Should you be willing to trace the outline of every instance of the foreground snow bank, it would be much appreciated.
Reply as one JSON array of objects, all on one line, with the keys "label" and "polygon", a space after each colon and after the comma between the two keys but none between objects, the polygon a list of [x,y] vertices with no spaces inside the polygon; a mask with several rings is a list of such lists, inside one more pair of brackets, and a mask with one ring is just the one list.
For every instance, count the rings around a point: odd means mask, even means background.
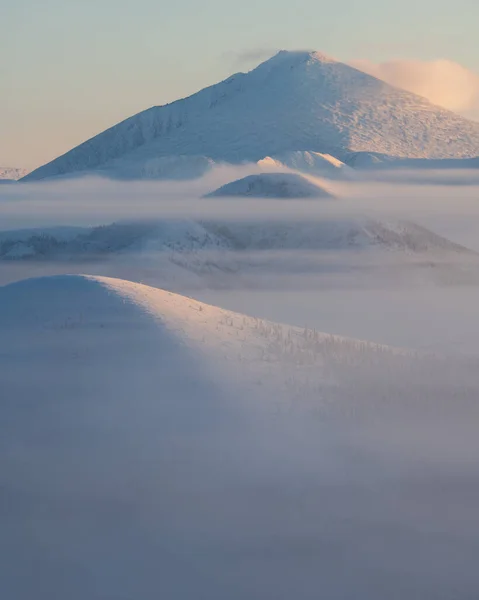
[{"label": "foreground snow bank", "polygon": [[71,600],[116,598],[179,599],[194,597],[240,600],[245,598],[314,600],[320,588],[328,598],[381,600],[387,588],[390,599],[470,597],[479,586],[476,562],[477,518],[477,424],[478,365],[462,364],[250,318],[160,290],[125,281],[89,276],[63,276],[25,281],[0,288],[0,451],[2,588],[7,598],[65,597]]},{"label": "foreground snow bank", "polygon": [[[138,365],[139,356],[147,355],[146,364],[161,364],[165,355],[171,362],[176,357],[165,374],[161,369],[152,373],[160,386],[164,387],[163,374],[171,384],[176,373],[180,391],[184,383],[183,372],[195,373],[195,383],[214,380],[228,393],[238,385],[255,388],[258,384],[285,396],[290,394],[326,386],[331,377],[326,371],[326,356],[336,354],[345,360],[361,361],[364,353],[381,356],[384,348],[376,345],[268,322],[204,304],[189,298],[140,284],[103,277],[65,275],[27,280],[0,288],[0,329],[5,347],[16,349],[4,358],[12,366],[4,381],[10,393],[23,397],[35,392],[31,378],[19,376],[26,368],[41,371],[41,379],[57,386],[58,364],[71,359],[71,368],[84,367],[98,369],[98,348],[102,348],[101,370],[114,369],[119,363]],[[115,381],[107,379],[111,394],[117,392]],[[141,344],[140,355],[131,348],[136,344]],[[190,363],[201,365],[192,370]]]}]

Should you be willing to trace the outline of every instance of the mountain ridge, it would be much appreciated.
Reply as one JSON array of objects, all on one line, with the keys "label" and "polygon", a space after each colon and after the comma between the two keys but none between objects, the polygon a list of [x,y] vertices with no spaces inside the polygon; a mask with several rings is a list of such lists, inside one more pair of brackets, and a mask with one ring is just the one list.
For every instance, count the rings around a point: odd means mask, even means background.
[{"label": "mountain ridge", "polygon": [[232,163],[261,160],[265,156],[288,151],[305,150],[330,154],[342,160],[353,152],[376,152],[410,158],[466,158],[479,155],[479,124],[432,104],[424,98],[392,86],[355,68],[315,52],[296,52],[282,51],[249,72],[235,74],[190,96],[162,106],[151,107],[108,129],[26,176],[24,182],[74,172],[102,169],[107,172],[125,169],[132,164],[141,164],[153,158],[175,155],[200,155]]},{"label": "mountain ridge", "polygon": [[24,177],[28,174],[28,170],[23,168],[15,167],[8,167],[0,166],[0,181],[4,182],[9,181],[16,181]]}]

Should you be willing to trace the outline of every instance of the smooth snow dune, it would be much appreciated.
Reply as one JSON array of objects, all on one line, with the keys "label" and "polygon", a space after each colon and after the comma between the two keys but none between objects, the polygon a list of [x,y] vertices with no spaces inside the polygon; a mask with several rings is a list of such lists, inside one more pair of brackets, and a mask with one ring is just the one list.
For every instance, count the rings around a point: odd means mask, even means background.
[{"label": "smooth snow dune", "polygon": [[[36,389],[35,376],[53,386],[57,385],[57,375],[63,362],[68,370],[93,369],[94,377],[84,377],[85,382],[99,381],[116,392],[115,378],[106,375],[110,370],[115,371],[120,363],[127,369],[131,358],[133,378],[137,366],[143,367],[162,389],[179,383],[179,391],[190,379],[193,385],[208,386],[214,383],[222,393],[228,394],[238,386],[247,390],[263,389],[267,395],[272,389],[278,399],[309,393],[313,394],[318,409],[328,412],[332,407],[324,399],[336,393],[337,388],[345,385],[348,376],[346,365],[365,366],[390,363],[393,368],[417,357],[412,352],[266,321],[214,307],[171,292],[123,280],[83,275],[64,275],[22,281],[0,288],[0,330],[4,352],[2,385],[4,394],[24,398]],[[22,372],[31,370],[29,377],[22,376]]]},{"label": "smooth snow dune", "polygon": [[281,172],[269,173],[253,174],[229,183],[206,195],[205,197],[225,197],[229,196],[240,197],[273,198],[333,198],[334,196],[322,186],[297,173]]},{"label": "smooth snow dune", "polygon": [[[409,370],[421,380],[443,364],[435,357],[419,356],[414,352],[266,321],[205,304],[171,292],[124,280],[84,275],[63,275],[22,281],[0,288],[0,331],[3,349],[2,372],[2,396],[24,399],[48,383],[49,393],[57,386],[72,385],[68,377],[62,377],[61,365],[76,377],[84,370],[82,385],[105,386],[109,393],[125,394],[125,388],[116,384],[116,377],[124,378],[131,366],[132,380],[155,381],[159,389],[176,396],[184,394],[184,389],[216,389],[221,396],[238,390],[261,391],[279,402],[304,395],[305,403],[314,402],[316,409],[325,413],[341,411],[344,407],[342,401],[358,391],[352,382],[359,371],[369,386],[381,388],[384,378],[366,380],[376,367],[389,374],[388,387],[392,382],[403,391],[401,376],[396,380],[397,371]],[[418,373],[413,372],[418,361],[421,365]],[[364,400],[354,408],[362,409]],[[142,375],[138,380],[137,367]]]},{"label": "smooth snow dune", "polygon": [[[210,599],[317,600],[319,590],[328,598],[382,600],[386,589],[390,600],[472,598],[479,585],[476,563],[477,461],[477,365],[459,365],[385,347],[267,322],[233,313],[164,291],[121,280],[88,276],[60,276],[25,281],[0,288],[0,575],[3,597],[13,600],[56,598],[73,600],[206,598]],[[444,417],[432,437],[430,425],[440,414]],[[399,418],[378,419],[384,407]],[[473,430],[471,447],[464,422]]]},{"label": "smooth snow dune", "polygon": [[[332,380],[330,370],[326,366],[328,352],[333,346],[347,360],[361,360],[365,350],[373,355],[383,353],[383,347],[264,321],[204,304],[177,294],[124,280],[80,275],[63,275],[22,281],[0,288],[0,332],[4,349],[3,393],[16,397],[26,397],[36,390],[35,376],[50,388],[60,385],[73,385],[56,378],[63,362],[68,372],[86,369],[84,380],[94,386],[97,381],[116,393],[117,368],[127,369],[131,358],[133,378],[137,378],[136,368],[163,389],[169,389],[178,382],[179,390],[174,389],[175,395],[184,394],[184,385],[204,386],[214,382],[227,395],[239,385],[252,390],[259,385],[284,395],[329,386]],[[32,369],[28,378],[21,374]],[[93,377],[85,375],[92,368]]]}]

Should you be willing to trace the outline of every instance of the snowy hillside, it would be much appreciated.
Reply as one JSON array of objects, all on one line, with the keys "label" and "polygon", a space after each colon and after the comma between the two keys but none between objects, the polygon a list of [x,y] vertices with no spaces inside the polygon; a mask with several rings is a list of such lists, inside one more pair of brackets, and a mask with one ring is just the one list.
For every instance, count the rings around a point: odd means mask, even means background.
[{"label": "snowy hillside", "polygon": [[35,180],[67,173],[99,169],[106,170],[141,169],[153,159],[178,155],[207,156],[214,160],[232,162],[255,161],[291,150],[304,150],[328,154],[343,160],[350,152],[378,152],[401,157],[448,158],[471,157],[479,155],[479,125],[432,104],[423,98],[396,88],[342,63],[337,62],[316,52],[291,52],[283,51],[248,73],[239,73],[188,98],[160,107],[153,107],[132,117],[89,140],[27,176],[25,180]]},{"label": "snowy hillside", "polygon": [[182,252],[194,252],[204,249],[213,249],[225,247],[228,243],[224,238],[208,231],[199,223],[189,220],[167,219],[163,221],[138,221],[122,222],[90,228],[64,227],[0,232],[0,258],[9,259],[30,258],[51,260],[77,257],[96,258],[128,252],[163,252],[167,253]]},{"label": "snowy hillside", "polygon": [[471,251],[440,236],[425,228],[410,222],[398,220],[378,220],[358,217],[354,218],[327,218],[314,222],[307,223],[299,221],[281,222],[228,222],[217,226],[213,223],[204,223],[208,229],[221,235],[236,248],[247,250],[268,249],[354,251],[379,252],[382,257],[385,251],[413,254],[429,254],[431,259],[446,254],[474,255]]},{"label": "snowy hillside", "polygon": [[268,156],[257,162],[258,166],[262,169],[267,170],[280,170],[285,167],[302,172],[331,179],[355,179],[355,170],[333,156],[316,152],[298,151],[289,151],[272,157]]},{"label": "snowy hillside", "polygon": [[[320,588],[331,598],[383,598],[387,588],[390,600],[467,598],[479,585],[475,547],[477,524],[477,435],[479,372],[476,362],[456,362],[256,319],[153,288],[129,282],[84,275],[24,280],[0,289],[0,449],[2,548],[2,592],[6,599],[63,598],[78,600],[185,598],[316,600]],[[447,578],[438,578],[438,561]]]},{"label": "snowy hillside", "polygon": [[347,164],[356,169],[421,169],[448,170],[479,169],[479,157],[463,158],[444,158],[440,159],[434,158],[405,158],[387,155],[375,152],[360,152],[352,154],[346,158]]},{"label": "snowy hillside", "polygon": [[[59,369],[77,366],[78,373],[95,373],[100,366],[96,364],[102,354],[101,365],[106,371],[129,357],[137,364],[147,354],[148,364],[158,365],[168,355],[168,369],[164,366],[154,375],[159,386],[169,385],[168,390],[174,395],[192,385],[196,391],[213,389],[212,382],[216,385],[255,387],[258,379],[268,388],[286,394],[322,385],[326,388],[331,385],[331,373],[326,368],[325,354],[335,349],[344,355],[341,359],[362,361],[365,352],[381,357],[386,350],[393,356],[399,352],[385,347],[319,333],[271,323],[204,304],[170,292],[126,281],[101,277],[67,275],[26,280],[0,288],[0,331],[5,352],[2,361],[9,369],[2,378],[2,397],[24,397],[28,389],[34,390],[36,376],[41,377],[43,382],[41,389],[50,391],[53,396]],[[36,369],[28,381],[19,376],[19,369],[27,369],[26,353],[31,367]],[[145,347],[140,355],[135,355],[139,343]],[[228,380],[221,382],[227,372]]]},{"label": "snowy hillside", "polygon": [[[255,388],[260,381],[263,390],[276,390],[286,401],[300,392],[322,392],[315,398],[318,409],[328,397],[349,398],[348,382],[353,374],[348,372],[352,365],[368,370],[378,365],[409,369],[418,360],[423,361],[424,377],[438,359],[409,351],[265,321],[212,306],[163,290],[124,280],[84,275],[64,275],[20,281],[0,288],[0,330],[3,348],[2,398],[24,398],[39,388],[54,398],[57,384],[75,387],[75,377],[90,375],[86,380],[95,388],[105,386],[122,394],[126,392],[113,380],[108,379],[108,371],[125,361],[131,361],[131,369],[138,369],[174,396],[187,391],[227,393],[236,388]],[[72,380],[62,381],[57,377],[62,368],[71,369]],[[29,370],[29,378],[19,376],[22,370]],[[37,388],[36,378],[41,378],[42,385]],[[328,411],[333,407],[323,405],[321,410]],[[337,381],[338,368],[343,376]]]},{"label": "snowy hillside", "polygon": [[2,167],[0,165],[0,183],[4,181],[14,181],[18,180],[27,175],[28,170],[20,168],[16,168]]},{"label": "snowy hillside", "polygon": [[129,157],[121,158],[97,170],[99,174],[114,178],[125,179],[144,179],[167,180],[187,180],[201,177],[209,172],[217,163],[209,157],[197,155],[174,155],[170,156],[153,156],[145,160],[130,160]]},{"label": "snowy hillside", "polygon": [[206,197],[224,197],[228,196],[266,198],[333,198],[334,196],[322,186],[309,180],[301,175],[293,173],[263,173],[254,175],[250,175],[238,180],[231,182],[208,194]]},{"label": "snowy hillside", "polygon": [[77,273],[88,271],[101,275],[142,282],[189,294],[194,290],[232,288],[239,285],[249,289],[264,286],[268,288],[280,285],[282,278],[297,277],[299,287],[316,288],[327,274],[340,277],[350,272],[353,280],[361,273],[361,285],[376,279],[393,284],[400,280],[414,287],[419,281],[442,285],[447,282],[470,284],[479,282],[479,259],[475,253],[413,223],[393,220],[374,220],[367,218],[334,217],[310,222],[291,220],[179,220],[120,222],[92,228],[56,228],[0,232],[0,263],[4,273],[21,273],[25,276],[70,272]]},{"label": "snowy hillside", "polygon": [[146,221],[126,221],[90,228],[68,227],[4,231],[0,233],[0,260],[38,260],[47,261],[81,259],[98,259],[112,256],[137,255],[144,258],[163,255],[164,259],[194,271],[221,264],[228,269],[222,257],[226,250],[241,252],[261,250],[297,250],[352,251],[379,252],[382,256],[384,251],[417,255],[427,255],[431,261],[441,256],[461,254],[474,258],[474,253],[425,228],[410,222],[398,220],[376,220],[368,218],[327,217],[306,223],[299,220],[244,220],[232,219],[194,221],[183,219],[170,219]]}]

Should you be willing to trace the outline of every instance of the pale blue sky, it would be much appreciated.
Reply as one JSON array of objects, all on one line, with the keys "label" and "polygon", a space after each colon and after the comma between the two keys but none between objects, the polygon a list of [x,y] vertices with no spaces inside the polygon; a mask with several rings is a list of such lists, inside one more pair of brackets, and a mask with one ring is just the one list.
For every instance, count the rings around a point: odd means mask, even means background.
[{"label": "pale blue sky", "polygon": [[237,3],[226,0],[61,0],[0,0],[0,165],[34,167],[56,156],[118,121],[152,105],[164,103],[192,93],[239,70],[247,70],[277,49],[313,48],[344,60],[359,58],[380,62],[393,58],[448,58],[479,72],[479,46],[477,39],[479,4],[478,0],[347,0],[324,2],[317,0],[243,0]]}]

